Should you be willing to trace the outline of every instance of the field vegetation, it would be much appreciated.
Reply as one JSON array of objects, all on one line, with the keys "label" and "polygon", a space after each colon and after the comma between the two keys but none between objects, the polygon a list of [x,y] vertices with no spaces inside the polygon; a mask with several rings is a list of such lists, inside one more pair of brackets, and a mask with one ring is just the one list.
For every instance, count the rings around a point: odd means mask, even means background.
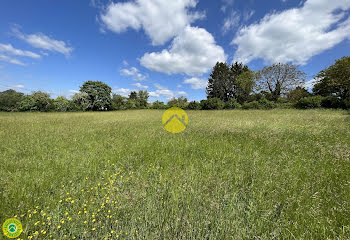
[{"label": "field vegetation", "polygon": [[280,110],[254,110],[188,111],[189,124],[186,130],[178,135],[165,132],[161,123],[162,110],[137,110],[106,112],[56,113],[0,113],[0,194],[0,221],[14,216],[22,222],[24,230],[20,239],[350,239],[350,115],[344,110]]}]

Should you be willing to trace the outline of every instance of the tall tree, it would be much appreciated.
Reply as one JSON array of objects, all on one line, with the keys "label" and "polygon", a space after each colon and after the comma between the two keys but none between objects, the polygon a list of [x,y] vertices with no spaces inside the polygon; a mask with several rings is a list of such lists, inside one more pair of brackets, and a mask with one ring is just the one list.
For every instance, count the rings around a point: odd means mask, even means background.
[{"label": "tall tree", "polygon": [[10,111],[15,110],[16,107],[19,102],[24,99],[24,94],[22,93],[16,92],[15,90],[9,89],[10,90],[5,90],[7,91],[0,92],[0,111]]},{"label": "tall tree", "polygon": [[147,108],[148,103],[149,93],[146,91],[140,90],[137,94],[137,101],[136,99],[138,107],[143,108]]},{"label": "tall tree", "polygon": [[295,87],[302,85],[305,81],[306,74],[298,69],[298,66],[291,64],[287,64],[277,63],[270,66],[267,66],[258,72],[257,77],[257,82],[259,90],[270,92],[274,100],[276,100],[283,94],[285,94]]},{"label": "tall tree", "polygon": [[287,96],[289,101],[294,103],[299,101],[301,99],[305,97],[309,97],[311,94],[303,87],[298,86],[297,88],[290,91]]},{"label": "tall tree", "polygon": [[84,92],[88,94],[90,102],[91,109],[87,109],[90,110],[109,110],[111,106],[111,87],[104,83],[99,81],[87,81],[81,86],[80,91],[80,92]]},{"label": "tall tree", "polygon": [[254,88],[256,83],[255,80],[255,72],[248,70],[249,71],[245,71],[239,75],[235,81],[235,96],[238,102],[238,103],[242,104],[246,101],[247,101],[249,97],[253,91]]},{"label": "tall tree", "polygon": [[135,91],[131,91],[129,95],[129,99],[134,100],[132,101],[136,101],[138,97],[137,94],[137,92]]},{"label": "tall tree", "polygon": [[221,100],[226,102],[233,98],[237,98],[237,85],[238,81],[237,80],[240,75],[245,72],[249,71],[249,68],[241,63],[236,62],[229,66],[226,63],[218,62],[214,67],[209,79],[208,80],[208,85],[206,89],[208,99],[209,98],[218,98]]},{"label": "tall tree", "polygon": [[315,85],[313,89],[313,93],[323,96],[328,96],[333,95],[342,99],[345,100],[345,99],[350,100],[350,57],[343,57],[335,62],[332,66],[321,71],[317,76],[318,81]]}]

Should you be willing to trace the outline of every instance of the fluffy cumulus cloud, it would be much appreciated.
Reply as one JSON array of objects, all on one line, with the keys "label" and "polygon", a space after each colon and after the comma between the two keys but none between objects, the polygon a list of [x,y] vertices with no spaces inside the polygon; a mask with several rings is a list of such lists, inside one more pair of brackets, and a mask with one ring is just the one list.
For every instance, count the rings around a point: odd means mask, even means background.
[{"label": "fluffy cumulus cloud", "polygon": [[203,74],[213,67],[217,61],[225,61],[226,57],[223,48],[217,45],[213,36],[203,28],[193,27],[188,26],[176,37],[175,37],[169,49],[164,49],[163,51],[159,52],[146,53],[140,60],[141,65],[151,70],[164,73],[171,74],[184,73],[191,76]]},{"label": "fluffy cumulus cloud", "polygon": [[22,33],[17,27],[16,27],[12,29],[14,34],[19,38],[23,40],[32,46],[36,48],[42,49],[46,50],[60,53],[66,55],[64,56],[69,56],[73,50],[73,48],[63,41],[53,39],[43,33],[27,34]]},{"label": "fluffy cumulus cloud", "polygon": [[291,62],[299,64],[306,64],[311,57],[333,47],[347,38],[350,39],[350,18],[348,17],[348,11],[350,7],[350,0],[308,0],[299,8],[294,8],[282,12],[266,15],[260,22],[241,28],[231,43],[237,45],[237,50],[235,54],[234,59],[238,61],[242,61],[246,63],[254,59],[263,59],[268,62]]},{"label": "fluffy cumulus cloud", "polygon": [[170,90],[165,87],[162,86],[158,84],[154,84],[154,85],[156,88],[156,90],[154,91],[150,91],[149,93],[150,97],[156,97],[154,98],[164,97],[169,100],[170,99],[176,97],[183,96],[187,95],[187,93],[183,91],[174,91]]},{"label": "fluffy cumulus cloud", "polygon": [[111,2],[100,16],[100,20],[106,28],[117,33],[125,32],[129,28],[136,30],[144,29],[145,33],[150,37],[153,45],[161,45],[171,39],[183,30],[188,25],[197,19],[205,17],[202,13],[196,12],[191,12],[190,9],[195,7],[197,3],[197,0],[133,0],[135,1],[119,2],[115,3]]},{"label": "fluffy cumulus cloud", "polygon": [[194,78],[185,79],[183,83],[186,84],[192,85],[191,86],[191,88],[194,89],[205,89],[207,86],[207,80],[198,78],[196,77],[192,77]]},{"label": "fluffy cumulus cloud", "polygon": [[5,53],[10,55],[21,56],[33,58],[38,59],[42,57],[40,55],[30,51],[26,51],[14,48],[11,44],[1,44],[0,42],[0,51],[1,53]]},{"label": "fluffy cumulus cloud", "polygon": [[114,90],[113,88],[113,92],[114,92],[123,96],[126,97],[130,94],[131,91],[135,91],[136,90],[125,88],[115,88]]},{"label": "fluffy cumulus cloud", "polygon": [[140,83],[136,83],[132,85],[140,89],[148,89],[148,86],[144,85],[143,85]]},{"label": "fluffy cumulus cloud", "polygon": [[146,79],[146,75],[145,77],[144,75],[140,73],[138,69],[134,67],[129,68],[131,69],[123,69],[120,71],[123,76],[129,76],[133,78],[133,80],[138,81],[142,81]]}]

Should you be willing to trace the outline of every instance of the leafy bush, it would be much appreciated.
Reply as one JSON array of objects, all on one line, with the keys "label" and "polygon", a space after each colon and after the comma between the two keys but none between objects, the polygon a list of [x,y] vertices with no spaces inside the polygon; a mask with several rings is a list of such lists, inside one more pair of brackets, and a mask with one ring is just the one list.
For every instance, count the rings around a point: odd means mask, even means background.
[{"label": "leafy bush", "polygon": [[62,96],[58,96],[53,102],[54,108],[55,111],[60,112],[65,112],[74,110],[74,107],[72,101],[68,100],[68,99]]},{"label": "leafy bush", "polygon": [[192,110],[199,110],[201,107],[200,103],[196,101],[192,101],[188,104],[187,109]]},{"label": "leafy bush", "polygon": [[262,110],[263,109],[271,109],[276,108],[277,105],[275,105],[277,104],[264,98],[262,98],[259,102],[259,104]]},{"label": "leafy bush", "polygon": [[160,101],[156,100],[158,101],[153,102],[152,107],[152,109],[165,109],[168,107],[164,104],[165,103]]},{"label": "leafy bush", "polygon": [[261,107],[258,101],[253,101],[251,102],[247,102],[242,105],[242,108],[245,109],[262,109],[259,107]]},{"label": "leafy bush", "polygon": [[237,109],[241,108],[241,106],[237,101],[237,100],[233,98],[228,101],[224,103],[224,109]]},{"label": "leafy bush", "polygon": [[79,110],[83,111],[87,111],[87,110],[92,108],[92,107],[89,95],[87,93],[83,92],[77,92],[79,93],[75,93],[72,97],[72,101],[77,105]]},{"label": "leafy bush", "polygon": [[283,109],[291,109],[295,108],[295,104],[293,103],[277,103],[276,108]]},{"label": "leafy bush", "polygon": [[14,90],[10,89],[2,92],[0,92],[0,111],[15,111],[17,106],[19,102],[23,100],[25,94],[17,92]]},{"label": "leafy bush", "polygon": [[327,96],[329,97],[324,97],[321,102],[321,106],[324,108],[332,108],[336,109],[339,108],[343,108],[344,104],[345,103],[338,98],[334,96]]},{"label": "leafy bush", "polygon": [[184,97],[181,97],[177,98],[173,98],[168,102],[168,106],[171,107],[178,107],[184,109],[186,108],[188,104],[187,100],[188,99]]},{"label": "leafy bush", "polygon": [[206,100],[201,100],[200,105],[202,110],[210,110],[223,109],[224,105],[224,103],[218,98],[210,98]]},{"label": "leafy bush", "polygon": [[26,96],[18,105],[18,110],[21,111],[40,111],[45,112],[52,111],[54,110],[54,106],[53,101],[48,93],[46,93],[39,91],[35,91],[37,92],[34,92],[30,95]]},{"label": "leafy bush", "polygon": [[303,109],[308,109],[319,108],[321,107],[321,103],[323,98],[320,96],[314,96],[310,97],[305,97],[299,100],[296,104],[296,108]]},{"label": "leafy bush", "polygon": [[273,102],[266,99],[266,98],[262,98],[258,101],[256,101],[248,102],[244,103],[242,107],[244,109],[262,109],[266,110],[276,108],[277,106],[277,104]]}]

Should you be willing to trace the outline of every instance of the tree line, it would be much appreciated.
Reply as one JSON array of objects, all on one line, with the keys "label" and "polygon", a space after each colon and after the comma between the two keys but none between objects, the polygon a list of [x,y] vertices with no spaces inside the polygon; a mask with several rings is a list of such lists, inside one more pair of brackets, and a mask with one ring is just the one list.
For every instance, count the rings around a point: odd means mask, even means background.
[{"label": "tree line", "polygon": [[206,88],[207,100],[195,101],[188,102],[186,97],[173,98],[166,103],[159,101],[148,103],[149,93],[145,91],[132,91],[127,98],[113,93],[111,87],[101,81],[90,81],[84,82],[79,91],[69,99],[62,96],[52,99],[48,93],[36,91],[28,95],[18,92],[12,89],[0,92],[0,111],[39,111],[46,112],[55,111],[59,112],[78,111],[103,111],[137,109],[165,109],[171,107],[179,107],[184,109],[197,110],[228,109],[258,109],[291,108],[309,109],[314,108],[335,108],[350,109],[350,57],[343,57],[327,68],[321,71],[316,77],[317,82],[313,87],[311,94],[304,86],[306,75],[297,65],[277,63],[257,71],[250,70],[248,66],[237,62],[230,64],[219,62],[214,66]]}]

